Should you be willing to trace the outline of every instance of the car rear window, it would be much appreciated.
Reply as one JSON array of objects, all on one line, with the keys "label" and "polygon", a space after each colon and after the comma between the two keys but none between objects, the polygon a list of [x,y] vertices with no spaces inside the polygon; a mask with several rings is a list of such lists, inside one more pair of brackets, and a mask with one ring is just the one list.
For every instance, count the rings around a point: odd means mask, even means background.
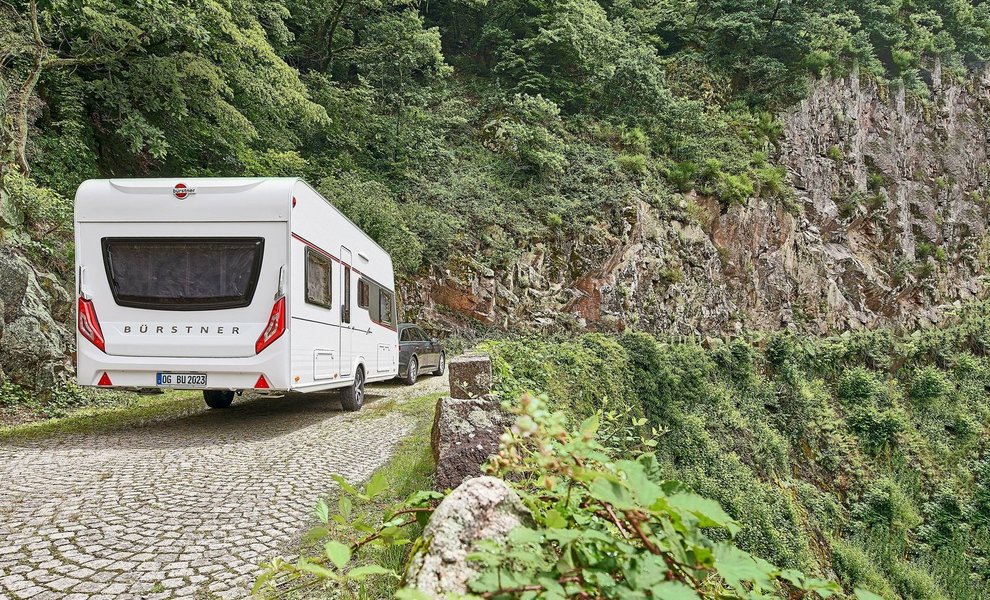
[{"label": "car rear window", "polygon": [[264,238],[163,238],[103,238],[104,261],[111,288],[117,305],[162,310],[210,310],[250,306],[256,288],[263,258]]}]

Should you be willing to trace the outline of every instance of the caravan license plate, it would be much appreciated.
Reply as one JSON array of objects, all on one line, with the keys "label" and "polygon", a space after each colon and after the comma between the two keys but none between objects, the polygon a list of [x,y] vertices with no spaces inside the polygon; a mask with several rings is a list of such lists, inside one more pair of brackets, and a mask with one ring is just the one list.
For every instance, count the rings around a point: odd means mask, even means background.
[{"label": "caravan license plate", "polygon": [[207,375],[194,373],[179,373],[157,372],[157,386],[181,388],[179,387],[192,388],[201,388],[207,386]]}]

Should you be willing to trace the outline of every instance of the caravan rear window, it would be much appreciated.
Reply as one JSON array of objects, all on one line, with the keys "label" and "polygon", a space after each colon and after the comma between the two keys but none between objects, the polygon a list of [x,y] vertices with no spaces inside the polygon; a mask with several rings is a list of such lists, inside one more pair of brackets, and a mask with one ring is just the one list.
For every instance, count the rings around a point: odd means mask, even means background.
[{"label": "caravan rear window", "polygon": [[117,305],[160,310],[210,310],[243,307],[251,304],[262,265],[264,245],[264,238],[103,238],[105,266],[112,291]]}]

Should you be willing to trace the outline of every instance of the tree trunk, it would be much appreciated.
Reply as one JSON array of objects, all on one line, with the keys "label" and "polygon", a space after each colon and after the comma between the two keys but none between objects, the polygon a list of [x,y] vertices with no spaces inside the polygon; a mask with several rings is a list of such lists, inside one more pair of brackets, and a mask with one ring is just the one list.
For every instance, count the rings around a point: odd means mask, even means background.
[{"label": "tree trunk", "polygon": [[26,151],[28,136],[28,112],[30,100],[47,60],[47,49],[41,36],[39,24],[36,0],[30,0],[29,5],[30,18],[34,47],[34,56],[31,68],[25,80],[17,90],[13,99],[14,112],[11,125],[11,135],[14,148],[13,162],[26,176],[29,172],[29,166],[26,156]]}]

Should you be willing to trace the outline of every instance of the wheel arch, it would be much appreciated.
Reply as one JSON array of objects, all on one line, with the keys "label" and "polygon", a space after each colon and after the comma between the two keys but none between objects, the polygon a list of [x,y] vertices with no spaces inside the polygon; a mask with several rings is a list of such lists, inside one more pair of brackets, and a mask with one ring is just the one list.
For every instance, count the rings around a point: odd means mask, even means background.
[{"label": "wheel arch", "polygon": [[357,355],[354,359],[349,375],[353,378],[356,374],[359,368],[363,370],[365,374],[365,378],[367,379],[368,370],[366,364],[366,358],[362,355]]}]

